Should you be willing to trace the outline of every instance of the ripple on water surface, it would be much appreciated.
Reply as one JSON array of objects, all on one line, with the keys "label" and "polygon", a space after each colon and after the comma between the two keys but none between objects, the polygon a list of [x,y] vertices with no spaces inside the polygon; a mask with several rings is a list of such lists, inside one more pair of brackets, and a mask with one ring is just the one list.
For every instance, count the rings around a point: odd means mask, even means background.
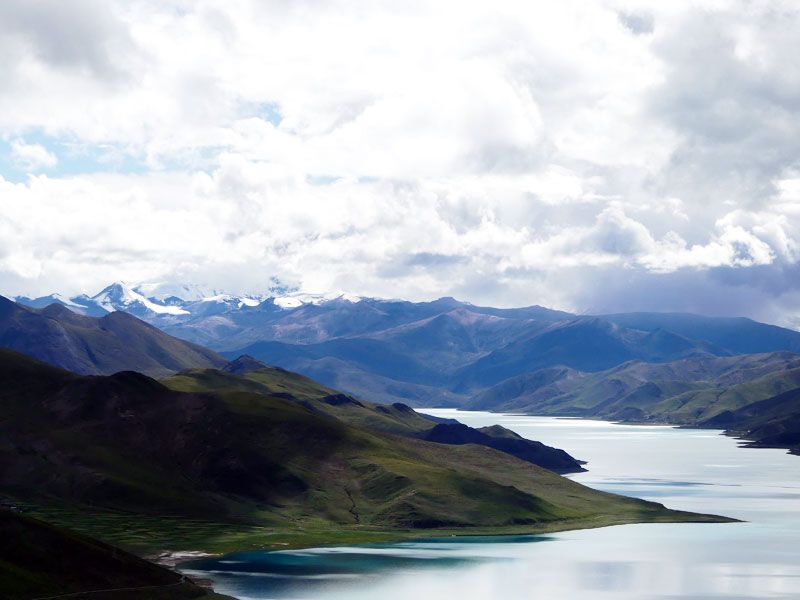
[{"label": "ripple on water surface", "polygon": [[183,570],[213,579],[217,590],[243,599],[345,599],[419,600],[453,598],[460,600],[566,598],[597,599],[705,599],[800,598],[800,458],[775,450],[738,448],[735,440],[707,430],[684,430],[662,426],[625,426],[604,422],[430,409],[431,414],[459,419],[463,423],[478,427],[498,423],[527,437],[564,449],[577,458],[589,461],[589,471],[570,476],[576,481],[606,491],[655,500],[672,508],[729,515],[749,522],[725,524],[643,524],[534,536],[445,538],[376,545],[273,552],[249,552],[187,564]]}]

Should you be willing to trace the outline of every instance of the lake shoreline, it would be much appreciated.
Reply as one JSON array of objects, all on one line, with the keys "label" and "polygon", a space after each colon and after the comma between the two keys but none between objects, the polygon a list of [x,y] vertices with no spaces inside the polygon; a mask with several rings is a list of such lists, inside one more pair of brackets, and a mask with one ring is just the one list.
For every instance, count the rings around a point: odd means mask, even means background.
[{"label": "lake shoreline", "polygon": [[[529,439],[538,439],[590,460],[591,470],[568,477],[584,485],[623,496],[641,498],[687,512],[649,527],[641,518],[606,522],[562,522],[551,526],[393,532],[381,541],[354,536],[349,544],[333,538],[310,547],[286,548],[286,552],[250,552],[177,566],[185,572],[212,578],[219,592],[253,599],[311,597],[320,600],[364,600],[382,596],[387,600],[452,593],[463,600],[520,596],[520,591],[543,597],[577,597],[637,600],[642,597],[694,599],[707,596],[761,598],[767,590],[775,597],[792,598],[800,572],[795,538],[800,529],[800,491],[793,460],[780,451],[746,452],[719,430],[629,425],[586,419],[500,415],[496,413],[436,411],[436,416],[455,417],[476,428],[497,422]],[[716,513],[731,517],[710,520],[742,523],[710,528],[690,517],[694,514]]]},{"label": "lake shoreline", "polygon": [[467,529],[447,528],[408,530],[389,530],[383,529],[371,530],[360,535],[356,530],[347,530],[340,540],[334,537],[325,542],[314,536],[305,539],[301,537],[290,542],[271,543],[270,546],[233,548],[222,552],[199,550],[182,550],[178,551],[164,550],[155,555],[151,555],[144,557],[163,566],[176,567],[208,558],[220,557],[238,552],[255,550],[269,552],[331,547],[343,545],[362,545],[442,538],[512,537],[517,536],[533,536],[627,525],[670,524],[690,523],[695,524],[706,524],[741,523],[745,521],[731,517],[682,511],[673,511],[679,515],[684,514],[685,518],[664,518],[644,520],[634,519],[613,519],[581,520],[553,523],[545,523],[538,527],[522,526],[514,526],[498,528],[471,528]]},{"label": "lake shoreline", "polygon": [[[800,456],[800,448],[794,443],[780,444],[765,442],[749,435],[748,431],[707,427],[697,424],[656,419],[644,421],[607,419],[601,416],[588,416],[510,412],[485,409],[482,411],[476,411],[506,416],[517,417],[548,418],[563,420],[583,420],[605,422],[622,425],[645,427],[649,426],[658,427],[669,427],[679,429],[689,429],[711,431],[717,431],[722,435],[736,439],[741,442],[738,447],[752,449],[781,449],[794,456]],[[425,407],[414,409],[421,412],[427,411],[446,410],[465,413],[476,412],[452,407]]]}]

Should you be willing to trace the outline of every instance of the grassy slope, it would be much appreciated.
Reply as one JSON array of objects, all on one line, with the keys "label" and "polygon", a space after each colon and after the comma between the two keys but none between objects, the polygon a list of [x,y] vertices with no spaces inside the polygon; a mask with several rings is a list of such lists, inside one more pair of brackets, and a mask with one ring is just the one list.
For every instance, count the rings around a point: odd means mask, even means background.
[{"label": "grassy slope", "polygon": [[185,581],[176,573],[160,567],[123,551],[79,534],[0,508],[0,597],[6,600],[17,600],[97,590],[124,588],[150,588],[93,594],[84,597],[133,600],[209,600],[226,598]]},{"label": "grassy slope", "polygon": [[301,401],[314,410],[357,426],[405,435],[431,429],[435,423],[400,405],[380,405],[359,400],[322,385],[309,378],[283,369],[271,367],[250,372],[241,376],[213,369],[189,369],[162,381],[170,389],[186,392],[222,392],[235,390],[270,395],[289,395],[294,399]]},{"label": "grassy slope", "polygon": [[748,404],[736,410],[727,410],[700,424],[704,426],[726,428],[731,433],[753,441],[749,446],[788,448],[793,454],[800,454],[800,387],[761,401]]},{"label": "grassy slope", "polygon": [[43,518],[74,526],[105,540],[147,552],[166,548],[219,549],[366,540],[454,529],[463,532],[535,531],[645,521],[716,520],[710,517],[670,511],[660,505],[599,492],[494,450],[472,445],[452,447],[404,438],[351,426],[288,400],[240,390],[218,394],[192,394],[173,391],[139,374],[123,373],[110,377],[78,377],[8,351],[0,351],[0,408],[0,485],[3,493]]},{"label": "grassy slope", "polygon": [[518,411],[544,415],[593,417],[635,422],[662,422],[671,424],[722,427],[743,435],[757,444],[788,448],[796,451],[800,434],[800,406],[795,402],[771,401],[788,391],[800,389],[800,356],[791,353],[780,352],[769,354],[690,359],[664,364],[633,362],[596,374],[583,374],[562,370],[556,378],[550,373],[536,373],[504,383],[475,397],[470,407]]},{"label": "grassy slope", "polygon": [[752,381],[773,374],[780,376],[800,366],[800,356],[785,351],[767,354],[729,357],[694,358],[668,363],[657,364],[632,361],[599,373],[583,373],[563,368],[538,371],[511,379],[474,397],[469,405],[470,408],[517,409],[523,410],[534,406],[538,409],[560,409],[572,406],[580,410],[596,408],[609,415],[620,406],[619,401],[643,386],[658,385],[660,392],[656,396],[665,399],[696,390],[724,390],[735,385]]},{"label": "grassy slope", "polygon": [[241,375],[237,375],[210,369],[194,369],[185,371],[162,382],[178,391],[207,392],[222,392],[228,390],[238,390],[271,395],[277,394],[296,401],[313,410],[359,427],[418,438],[440,443],[455,444],[473,443],[494,448],[560,473],[578,472],[583,470],[579,462],[565,452],[539,443],[523,439],[509,431],[502,432],[497,428],[482,432],[460,425],[439,426],[434,428],[434,422],[402,404],[380,405],[367,402],[337,392],[299,374],[261,364],[259,368]]}]

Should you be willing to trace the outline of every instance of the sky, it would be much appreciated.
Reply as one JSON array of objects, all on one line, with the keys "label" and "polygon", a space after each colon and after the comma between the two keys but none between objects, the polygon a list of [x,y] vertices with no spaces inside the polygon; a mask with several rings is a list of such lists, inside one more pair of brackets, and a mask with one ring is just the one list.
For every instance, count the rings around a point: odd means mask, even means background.
[{"label": "sky", "polygon": [[261,293],[276,285],[311,292],[345,291],[361,295],[422,301],[446,296],[490,306],[542,305],[586,314],[645,310],[745,316],[798,328],[800,319],[800,4],[776,1],[645,2],[616,0],[546,2],[243,0],[211,1],[5,0],[0,4],[0,230],[0,295],[93,294],[112,281],[194,283],[233,293]]}]

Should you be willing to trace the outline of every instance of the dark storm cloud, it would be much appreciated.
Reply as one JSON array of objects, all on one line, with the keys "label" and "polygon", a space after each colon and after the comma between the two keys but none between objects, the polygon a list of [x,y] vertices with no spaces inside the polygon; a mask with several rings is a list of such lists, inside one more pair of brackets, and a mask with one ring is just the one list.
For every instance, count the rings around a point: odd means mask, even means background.
[{"label": "dark storm cloud", "polygon": [[577,293],[576,300],[579,311],[590,314],[603,314],[621,312],[688,312],[712,316],[748,316],[769,322],[775,322],[776,312],[786,310],[788,299],[777,294],[772,290],[729,282],[723,274],[745,271],[740,269],[721,268],[712,270],[686,270],[665,274],[657,274],[640,270],[598,270],[581,274],[587,284]]}]

